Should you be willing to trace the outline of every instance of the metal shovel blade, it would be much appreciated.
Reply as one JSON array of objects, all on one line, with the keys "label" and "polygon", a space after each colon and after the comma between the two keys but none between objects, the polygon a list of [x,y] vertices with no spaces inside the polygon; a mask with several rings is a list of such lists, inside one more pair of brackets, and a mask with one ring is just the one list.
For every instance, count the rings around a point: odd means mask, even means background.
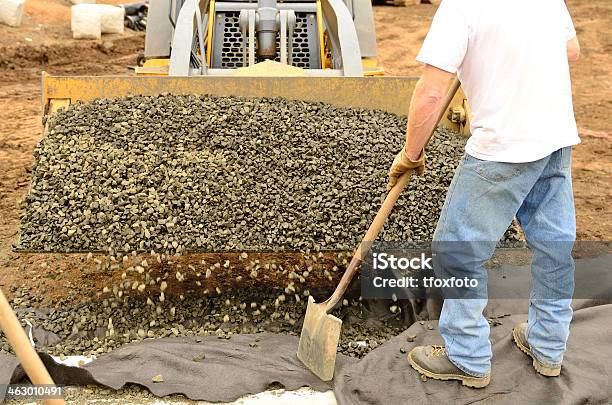
[{"label": "metal shovel blade", "polygon": [[298,358],[316,375],[323,381],[329,381],[333,379],[337,350],[341,332],[342,320],[334,316],[327,313],[327,303],[316,304],[313,297],[310,295],[300,338],[297,354]]}]

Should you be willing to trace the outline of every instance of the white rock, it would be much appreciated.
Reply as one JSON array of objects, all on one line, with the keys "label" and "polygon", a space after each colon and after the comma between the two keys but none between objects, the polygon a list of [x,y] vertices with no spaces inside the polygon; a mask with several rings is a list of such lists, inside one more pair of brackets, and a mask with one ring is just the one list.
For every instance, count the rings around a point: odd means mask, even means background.
[{"label": "white rock", "polygon": [[123,7],[121,7],[105,4],[79,4],[72,7],[74,12],[75,7],[81,10],[86,10],[95,12],[100,15],[101,23],[101,34],[122,34],[124,31],[124,17],[125,11]]},{"label": "white rock", "polygon": [[21,25],[23,15],[24,11],[25,0],[0,0],[0,22],[13,27],[17,27]]},{"label": "white rock", "polygon": [[92,10],[82,9],[81,6],[73,6],[71,10],[71,27],[74,39],[101,39],[101,18],[100,14]]}]

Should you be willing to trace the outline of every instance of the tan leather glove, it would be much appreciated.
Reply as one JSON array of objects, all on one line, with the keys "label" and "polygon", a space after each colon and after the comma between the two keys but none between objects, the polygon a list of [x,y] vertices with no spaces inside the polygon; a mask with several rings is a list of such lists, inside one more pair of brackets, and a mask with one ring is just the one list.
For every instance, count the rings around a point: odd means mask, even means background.
[{"label": "tan leather glove", "polygon": [[423,150],[418,160],[414,161],[409,158],[406,154],[404,148],[403,148],[396,156],[389,171],[389,180],[387,186],[387,190],[390,190],[398,181],[399,177],[410,170],[416,170],[419,175],[423,175],[425,166],[425,154]]}]

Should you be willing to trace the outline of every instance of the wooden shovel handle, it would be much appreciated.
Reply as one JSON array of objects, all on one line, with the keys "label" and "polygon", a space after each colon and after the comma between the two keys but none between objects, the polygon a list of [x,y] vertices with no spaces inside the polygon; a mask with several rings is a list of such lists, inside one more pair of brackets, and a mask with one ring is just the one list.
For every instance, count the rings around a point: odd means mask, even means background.
[{"label": "wooden shovel handle", "polygon": [[[412,169],[401,176],[396,184],[388,193],[383,203],[353,256],[351,261],[348,267],[331,297],[325,302],[327,311],[330,311],[338,302],[344,294],[364,257],[371,245],[377,238],[401,193],[409,182],[412,174]],[[444,115],[456,93],[460,86],[460,81],[455,77],[449,89],[437,118],[436,124],[432,130],[426,143],[427,144],[433,135],[438,124]]]},{"label": "wooden shovel handle", "polygon": [[[19,360],[30,380],[33,384],[40,385],[53,385],[54,383],[43,363],[35,351],[5,296],[0,289],[0,328],[4,333],[9,343],[14,350]],[[65,405],[64,399],[45,399],[44,403],[48,405]]]},{"label": "wooden shovel handle", "polygon": [[353,256],[349,265],[332,296],[326,301],[327,307],[327,311],[331,310],[337,303],[344,294],[350,283],[356,273],[359,266],[363,259],[364,254],[368,251],[372,243],[375,241],[383,227],[387,218],[400,195],[410,180],[412,173],[412,169],[401,176],[396,184],[388,193],[382,205]]}]

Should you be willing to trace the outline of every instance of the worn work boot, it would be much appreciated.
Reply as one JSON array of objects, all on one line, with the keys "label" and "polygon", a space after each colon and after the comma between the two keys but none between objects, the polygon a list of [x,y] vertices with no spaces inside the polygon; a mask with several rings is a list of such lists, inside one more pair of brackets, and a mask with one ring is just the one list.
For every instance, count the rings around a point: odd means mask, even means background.
[{"label": "worn work boot", "polygon": [[555,377],[560,375],[561,365],[547,365],[538,360],[533,353],[527,340],[527,334],[526,334],[528,323],[525,322],[518,325],[513,328],[513,338],[518,348],[533,359],[533,366],[539,374],[550,377]]},{"label": "worn work boot", "polygon": [[457,380],[461,381],[463,385],[474,388],[483,388],[490,384],[490,375],[479,377],[472,376],[464,372],[457,367],[449,360],[447,355],[443,346],[418,346],[411,350],[408,355],[408,361],[413,368],[423,375],[430,378],[440,380]]}]

